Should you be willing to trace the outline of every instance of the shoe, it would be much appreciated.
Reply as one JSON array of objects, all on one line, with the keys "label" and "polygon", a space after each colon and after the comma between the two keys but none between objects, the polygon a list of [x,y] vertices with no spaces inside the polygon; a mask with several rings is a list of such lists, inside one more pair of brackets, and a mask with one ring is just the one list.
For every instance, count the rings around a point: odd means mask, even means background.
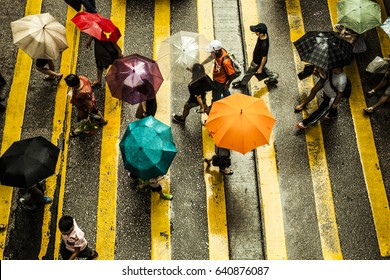
[{"label": "shoe", "polygon": [[305,125],[301,122],[300,122],[296,124],[296,128],[302,130],[307,128],[308,127],[304,126]]},{"label": "shoe", "polygon": [[235,82],[233,83],[232,84],[232,88],[237,89],[242,88],[247,86],[245,85],[240,82]]},{"label": "shoe", "polygon": [[211,159],[204,158],[206,159],[204,159],[205,163],[206,161],[207,167],[210,167],[211,163]]},{"label": "shoe", "polygon": [[59,82],[60,82],[63,76],[63,74],[62,74],[58,77],[56,77],[58,83]]},{"label": "shoe", "polygon": [[173,199],[173,195],[171,194],[164,194],[161,198],[165,199],[166,200],[172,200]]},{"label": "shoe", "polygon": [[91,86],[93,88],[99,88],[103,85],[99,82],[96,82],[96,81],[92,83]]},{"label": "shoe", "polygon": [[364,108],[364,112],[370,114],[372,114],[374,111],[373,107],[366,107],[368,108]]},{"label": "shoe", "polygon": [[87,260],[93,260],[97,258],[98,256],[98,252],[94,250],[93,254],[91,255],[93,256],[87,257]]},{"label": "shoe", "polygon": [[329,116],[329,113],[328,113],[321,118],[324,120],[328,120],[335,119],[339,116],[338,115],[334,116]]},{"label": "shoe", "polygon": [[226,175],[232,175],[234,173],[231,169],[227,168],[224,169],[220,171],[220,172]]},{"label": "shoe", "polygon": [[26,210],[32,211],[36,209],[38,207],[34,204],[28,204],[24,201],[27,199],[23,198],[20,198],[19,201],[23,209]]},{"label": "shoe", "polygon": [[42,79],[45,81],[51,81],[56,79],[56,77],[54,76],[47,75]]},{"label": "shoe", "polygon": [[6,225],[4,224],[0,224],[0,231],[2,231],[6,229]]},{"label": "shoe", "polygon": [[75,138],[75,137],[79,136],[80,133],[76,133],[76,132],[72,130],[69,135],[71,138]]},{"label": "shoe", "polygon": [[52,198],[48,196],[44,196],[44,199],[43,204],[48,204],[52,203],[53,199]]},{"label": "shoe", "polygon": [[183,123],[184,125],[185,121],[184,118],[183,120],[181,116],[174,114],[173,116],[173,120],[179,123]]},{"label": "shoe", "polygon": [[102,125],[105,125],[109,122],[105,119],[101,119],[100,122]]},{"label": "shoe", "polygon": [[375,95],[376,92],[375,89],[371,89],[373,90],[368,91],[368,95],[371,96]]}]

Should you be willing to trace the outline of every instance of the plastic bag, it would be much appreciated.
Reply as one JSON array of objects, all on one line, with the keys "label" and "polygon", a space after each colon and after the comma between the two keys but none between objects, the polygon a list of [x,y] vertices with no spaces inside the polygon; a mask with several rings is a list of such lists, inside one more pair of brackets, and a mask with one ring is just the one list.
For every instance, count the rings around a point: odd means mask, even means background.
[{"label": "plastic bag", "polygon": [[387,70],[389,65],[389,61],[386,59],[381,58],[383,57],[376,56],[368,65],[366,69],[367,72],[372,73],[385,73]]}]

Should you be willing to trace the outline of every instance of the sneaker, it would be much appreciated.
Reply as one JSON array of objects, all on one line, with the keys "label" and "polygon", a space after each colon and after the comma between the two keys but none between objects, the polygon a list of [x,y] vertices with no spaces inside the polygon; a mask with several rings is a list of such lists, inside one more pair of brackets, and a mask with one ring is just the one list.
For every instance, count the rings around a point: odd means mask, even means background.
[{"label": "sneaker", "polygon": [[235,82],[233,83],[232,84],[232,88],[237,89],[242,88],[247,86],[245,85],[240,82]]},{"label": "sneaker", "polygon": [[43,204],[47,204],[52,203],[53,199],[52,198],[48,196],[44,196],[44,199]]},{"label": "sneaker", "polygon": [[98,252],[94,250],[92,255],[89,257],[87,257],[87,260],[93,260],[97,258],[98,256]]},{"label": "sneaker", "polygon": [[233,173],[233,171],[231,169],[227,168],[224,169],[220,171],[220,172],[226,175],[232,175]]},{"label": "sneaker", "polygon": [[185,121],[184,118],[183,120],[181,116],[174,114],[173,116],[173,120],[179,123],[183,123],[184,125]]},{"label": "sneaker", "polygon": [[31,211],[36,209],[38,207],[34,204],[30,204],[26,203],[26,199],[22,197],[22,198],[19,199],[19,201],[21,205],[24,210],[28,210]]},{"label": "sneaker", "polygon": [[166,200],[172,200],[173,199],[173,195],[171,194],[164,194],[161,198],[165,199]]}]

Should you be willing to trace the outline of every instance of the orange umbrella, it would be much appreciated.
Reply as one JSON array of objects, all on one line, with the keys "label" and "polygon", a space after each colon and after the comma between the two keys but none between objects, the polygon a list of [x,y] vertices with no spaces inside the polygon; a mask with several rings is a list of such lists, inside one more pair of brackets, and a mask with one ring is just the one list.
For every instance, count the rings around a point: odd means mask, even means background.
[{"label": "orange umbrella", "polygon": [[255,148],[268,143],[275,122],[275,118],[271,113],[263,100],[239,93],[236,93],[213,103],[210,113],[205,125],[213,138],[217,146],[237,151],[243,154],[245,154]]}]

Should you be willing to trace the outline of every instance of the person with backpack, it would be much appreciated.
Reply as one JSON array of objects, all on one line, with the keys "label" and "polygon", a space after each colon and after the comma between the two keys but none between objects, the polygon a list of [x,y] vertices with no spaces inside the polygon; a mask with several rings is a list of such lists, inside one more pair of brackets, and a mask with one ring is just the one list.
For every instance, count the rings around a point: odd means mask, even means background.
[{"label": "person with backpack", "polygon": [[214,40],[205,48],[211,54],[205,61],[200,64],[204,65],[214,59],[213,74],[213,81],[214,87],[212,90],[212,102],[218,101],[222,98],[230,95],[229,87],[232,82],[237,76],[231,59],[227,51],[223,48],[222,43],[218,40]]},{"label": "person with backpack", "polygon": [[195,63],[192,67],[191,71],[192,73],[192,77],[191,81],[188,86],[188,88],[190,95],[188,99],[183,108],[183,111],[181,115],[173,114],[173,120],[179,123],[183,123],[184,125],[186,119],[189,114],[191,108],[200,107],[198,111],[200,113],[204,113],[208,114],[209,110],[206,101],[206,92],[213,90],[213,82],[210,77],[206,75],[205,70],[203,64]]},{"label": "person with backpack", "polygon": [[310,125],[312,125],[322,118],[326,120],[330,119],[337,118],[338,115],[337,108],[347,84],[347,76],[342,67],[334,68],[325,76],[326,80],[323,87],[323,100],[316,111],[309,115],[309,117],[296,124],[297,129],[306,129]]},{"label": "person with backpack", "polygon": [[267,30],[267,26],[263,23],[258,23],[260,24],[250,26],[250,30],[256,34],[258,38],[253,52],[253,56],[252,61],[249,67],[245,73],[241,80],[233,83],[233,88],[245,88],[254,74],[260,80],[268,78],[266,84],[270,83],[277,84],[277,75],[268,69],[266,65],[268,59],[269,43],[269,38]]}]

